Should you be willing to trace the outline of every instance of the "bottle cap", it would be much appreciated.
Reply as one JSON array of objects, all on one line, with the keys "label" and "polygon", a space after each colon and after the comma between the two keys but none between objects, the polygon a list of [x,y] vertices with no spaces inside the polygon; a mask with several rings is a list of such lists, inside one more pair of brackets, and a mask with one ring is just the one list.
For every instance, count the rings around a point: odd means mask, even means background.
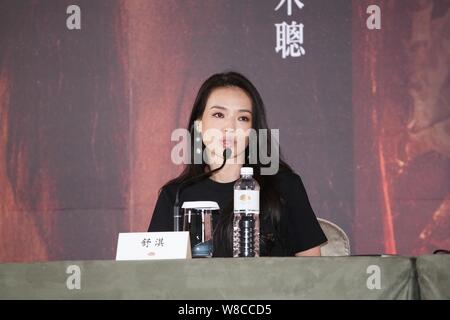
[{"label": "bottle cap", "polygon": [[253,168],[251,167],[241,167],[240,172],[241,175],[253,175]]}]

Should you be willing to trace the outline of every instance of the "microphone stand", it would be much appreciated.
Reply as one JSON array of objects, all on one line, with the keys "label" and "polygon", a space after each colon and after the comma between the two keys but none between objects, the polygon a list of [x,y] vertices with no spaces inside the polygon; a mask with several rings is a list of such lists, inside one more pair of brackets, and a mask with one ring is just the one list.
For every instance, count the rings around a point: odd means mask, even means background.
[{"label": "microphone stand", "polygon": [[223,161],[220,167],[208,172],[203,173],[197,176],[192,177],[180,183],[180,185],[178,186],[175,198],[173,216],[174,214],[174,231],[181,231],[181,221],[182,215],[180,214],[180,210],[179,199],[182,189],[191,184],[197,182],[206,177],[211,176],[214,172],[218,171],[224,167],[227,159],[231,156],[231,150],[227,147],[223,152]]}]

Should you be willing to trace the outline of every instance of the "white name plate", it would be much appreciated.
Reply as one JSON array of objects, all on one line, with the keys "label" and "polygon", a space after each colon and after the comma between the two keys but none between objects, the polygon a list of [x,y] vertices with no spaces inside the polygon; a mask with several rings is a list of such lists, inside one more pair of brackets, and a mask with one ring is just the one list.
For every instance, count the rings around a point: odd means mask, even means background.
[{"label": "white name plate", "polygon": [[149,232],[127,233],[119,233],[116,255],[116,260],[146,260],[169,259],[191,259],[191,251],[189,233],[190,232],[185,231],[181,232]]}]

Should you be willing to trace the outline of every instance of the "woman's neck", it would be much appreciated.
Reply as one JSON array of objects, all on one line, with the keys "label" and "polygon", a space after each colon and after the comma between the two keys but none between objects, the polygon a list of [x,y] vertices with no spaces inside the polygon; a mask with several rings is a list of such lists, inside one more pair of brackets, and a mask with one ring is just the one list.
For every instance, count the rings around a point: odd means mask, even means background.
[{"label": "woman's neck", "polygon": [[[240,170],[245,159],[245,154],[243,151],[242,153],[234,157],[227,159],[224,167],[220,170],[214,173],[210,178],[215,181],[221,183],[227,183],[235,181],[240,178]],[[216,155],[212,155],[208,152],[208,158],[212,160],[209,165],[209,169],[213,170],[220,167],[223,161],[223,158]]]},{"label": "woman's neck", "polygon": [[[214,173],[210,178],[215,181],[221,183],[227,183],[235,181],[240,177],[240,169],[242,166],[242,164],[230,163],[226,163],[224,167],[220,170]],[[211,164],[209,169],[213,170],[221,166],[216,164]],[[230,159],[228,160],[232,160],[234,159]]]}]

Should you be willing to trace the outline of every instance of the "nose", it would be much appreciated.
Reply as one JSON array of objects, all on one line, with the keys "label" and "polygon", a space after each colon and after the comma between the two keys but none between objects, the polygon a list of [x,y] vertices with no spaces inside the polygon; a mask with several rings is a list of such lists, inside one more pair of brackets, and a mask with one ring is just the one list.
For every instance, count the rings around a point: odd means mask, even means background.
[{"label": "nose", "polygon": [[231,120],[227,122],[225,126],[224,131],[225,135],[227,133],[231,133],[235,131],[236,126],[234,121]]},{"label": "nose", "polygon": [[232,128],[225,128],[223,135],[223,139],[228,137],[229,138],[230,138],[234,136],[234,129]]}]

